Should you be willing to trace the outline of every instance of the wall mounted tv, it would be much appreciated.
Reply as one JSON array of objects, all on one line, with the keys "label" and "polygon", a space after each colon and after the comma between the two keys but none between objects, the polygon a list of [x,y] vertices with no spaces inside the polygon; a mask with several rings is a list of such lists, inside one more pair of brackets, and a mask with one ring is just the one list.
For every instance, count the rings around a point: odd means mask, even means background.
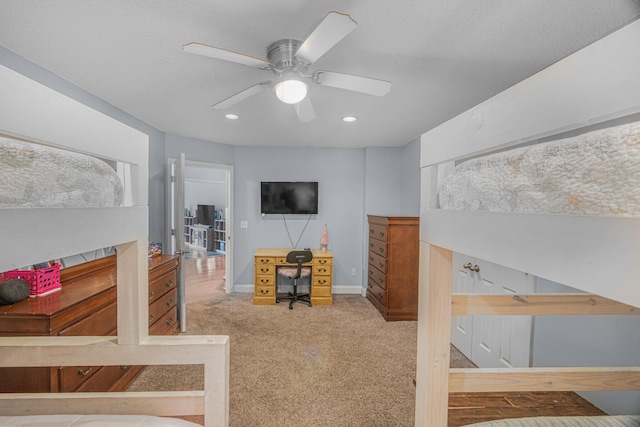
[{"label": "wall mounted tv", "polygon": [[261,214],[318,214],[318,182],[261,182]]}]

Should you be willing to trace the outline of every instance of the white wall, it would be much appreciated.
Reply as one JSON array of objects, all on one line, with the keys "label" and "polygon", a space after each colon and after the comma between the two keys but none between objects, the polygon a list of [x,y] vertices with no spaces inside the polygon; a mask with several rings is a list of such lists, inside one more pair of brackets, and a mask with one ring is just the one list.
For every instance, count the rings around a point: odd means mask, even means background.
[{"label": "white wall", "polygon": [[185,166],[185,193],[184,197],[185,201],[185,208],[189,209],[194,217],[196,210],[198,204],[209,205],[215,206],[216,211],[222,210],[224,215],[227,197],[226,170],[207,167],[189,166]]}]

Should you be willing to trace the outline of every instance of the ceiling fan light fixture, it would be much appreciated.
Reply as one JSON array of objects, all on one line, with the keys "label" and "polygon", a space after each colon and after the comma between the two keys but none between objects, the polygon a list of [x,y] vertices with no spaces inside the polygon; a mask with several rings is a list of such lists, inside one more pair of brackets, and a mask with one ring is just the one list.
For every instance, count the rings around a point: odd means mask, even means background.
[{"label": "ceiling fan light fixture", "polygon": [[302,81],[296,79],[292,79],[280,80],[275,86],[275,93],[279,100],[287,104],[296,104],[302,101],[307,96],[307,84]]}]

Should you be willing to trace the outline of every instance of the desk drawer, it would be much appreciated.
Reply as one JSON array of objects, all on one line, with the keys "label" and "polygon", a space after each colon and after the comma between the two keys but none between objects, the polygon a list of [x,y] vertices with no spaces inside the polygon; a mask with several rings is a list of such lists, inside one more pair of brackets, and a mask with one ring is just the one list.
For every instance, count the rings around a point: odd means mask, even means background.
[{"label": "desk drawer", "polygon": [[386,242],[381,241],[374,239],[370,239],[369,242],[369,250],[374,253],[379,255],[385,258],[387,257],[387,246]]},{"label": "desk drawer", "polygon": [[275,297],[275,290],[274,286],[268,286],[256,285],[255,288],[255,296],[258,297]]},{"label": "desk drawer", "polygon": [[274,285],[274,276],[266,276],[258,275],[260,276],[256,276],[255,283],[256,286],[260,285],[267,286],[267,285],[272,286]]},{"label": "desk drawer", "polygon": [[177,275],[176,270],[172,270],[172,271],[149,283],[149,302],[150,304],[156,300],[170,290],[176,287],[177,281]]},{"label": "desk drawer", "polygon": [[318,276],[314,275],[313,277],[312,275],[313,286],[331,286],[331,277],[329,276],[321,276],[323,275]]},{"label": "desk drawer", "polygon": [[315,265],[332,265],[332,258],[323,258],[317,257],[312,260],[312,264]]},{"label": "desk drawer", "polygon": [[255,262],[256,266],[259,265],[263,265],[274,264],[275,260],[273,257],[255,257]]},{"label": "desk drawer", "polygon": [[314,265],[313,267],[312,265],[312,274],[313,276],[322,275],[331,275],[332,270],[330,266],[323,266],[319,265],[319,266]]},{"label": "desk drawer", "polygon": [[331,287],[329,286],[313,286],[312,289],[311,296],[315,298],[316,297],[331,297],[332,293]]},{"label": "desk drawer", "polygon": [[275,266],[273,265],[260,265],[256,264],[255,267],[255,274],[258,275],[274,275],[275,273]]}]

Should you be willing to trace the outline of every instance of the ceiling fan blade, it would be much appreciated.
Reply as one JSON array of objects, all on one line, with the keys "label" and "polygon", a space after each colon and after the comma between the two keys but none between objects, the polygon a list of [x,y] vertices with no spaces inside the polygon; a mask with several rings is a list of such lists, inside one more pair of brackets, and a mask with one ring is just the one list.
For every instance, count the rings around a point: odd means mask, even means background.
[{"label": "ceiling fan blade", "polygon": [[317,71],[313,73],[313,80],[317,83],[321,85],[354,91],[377,96],[385,96],[390,90],[391,86],[391,82],[384,80],[336,72],[324,71]]},{"label": "ceiling fan blade", "polygon": [[238,103],[260,92],[266,88],[270,86],[270,82],[266,81],[256,84],[240,92],[233,95],[218,103],[212,106],[213,108],[221,110],[221,109],[225,109]]},{"label": "ceiling fan blade", "polygon": [[307,95],[303,100],[295,105],[296,112],[301,123],[303,123],[311,121],[315,119],[316,115],[310,100]]},{"label": "ceiling fan blade", "polygon": [[313,63],[357,27],[357,22],[351,18],[348,14],[344,14],[333,11],[328,13],[322,21],[307,38],[294,55],[301,58],[309,64]]},{"label": "ceiling fan blade", "polygon": [[183,45],[183,50],[187,52],[232,62],[260,69],[265,69],[273,66],[270,62],[254,57],[243,54],[220,48],[209,46],[196,42],[193,42]]}]

